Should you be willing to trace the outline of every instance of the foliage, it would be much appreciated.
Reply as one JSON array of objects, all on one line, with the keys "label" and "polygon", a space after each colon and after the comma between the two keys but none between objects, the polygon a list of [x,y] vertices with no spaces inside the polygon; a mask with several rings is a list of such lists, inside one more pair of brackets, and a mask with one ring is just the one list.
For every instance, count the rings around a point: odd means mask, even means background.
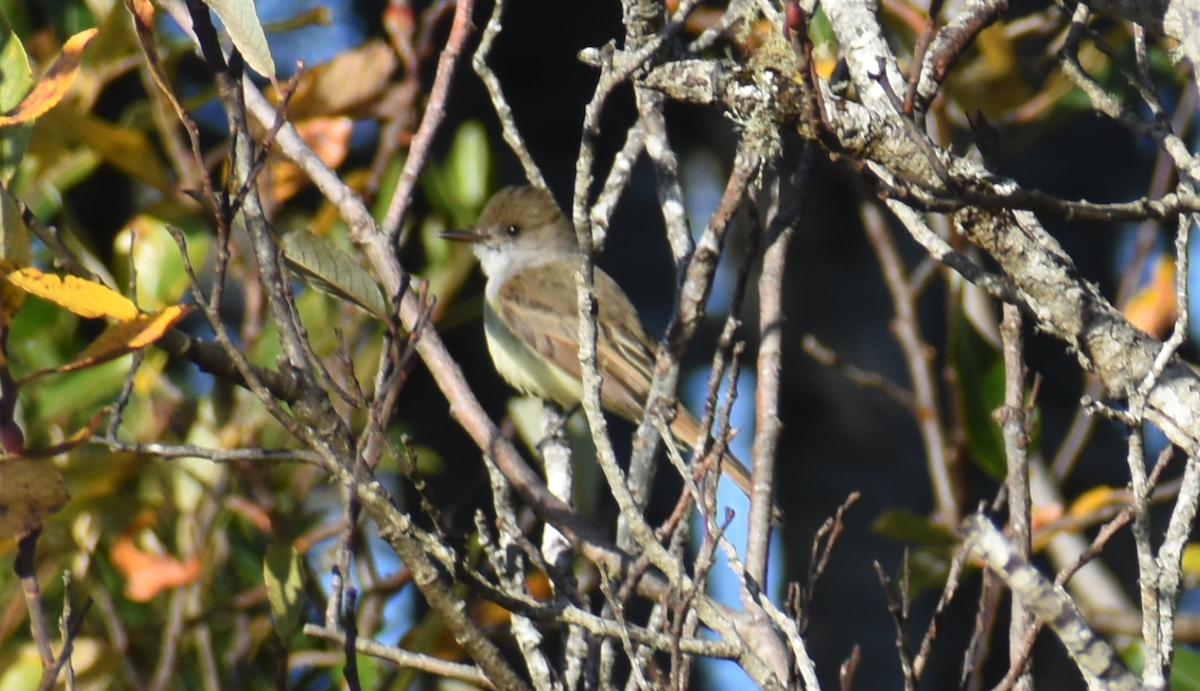
[{"label": "foliage", "polygon": [[[582,414],[541,408],[494,377],[479,338],[475,258],[440,235],[475,223],[490,194],[520,166],[532,184],[546,184],[533,154],[558,135],[556,104],[513,113],[504,91],[563,92],[570,78],[551,85],[496,69],[488,52],[509,34],[470,2],[389,3],[377,17],[351,16],[348,3],[263,21],[251,0],[0,3],[0,688],[410,688],[420,677],[496,688],[687,687],[715,671],[697,660],[733,660],[758,687],[854,682],[858,651],[809,654],[820,601],[844,551],[871,553],[882,585],[868,636],[893,624],[901,662],[882,679],[916,688],[940,627],[958,615],[977,627],[973,643],[937,640],[965,663],[924,674],[997,682],[982,656],[1053,627],[1076,664],[1074,673],[1095,689],[1105,678],[1058,625],[1074,615],[1087,630],[1145,639],[1111,658],[1114,689],[1126,679],[1169,680],[1172,688],[1196,688],[1195,613],[1179,611],[1180,638],[1171,638],[1179,592],[1196,586],[1196,545],[1186,546],[1199,412],[1173,387],[1197,383],[1176,354],[1182,334],[1153,362],[1181,312],[1187,240],[1172,258],[1154,220],[1197,213],[1182,140],[1170,130],[1195,118],[1193,77],[1167,59],[1166,39],[1147,40],[1137,19],[1087,23],[1048,3],[1008,17],[991,5],[933,19],[906,0],[804,9],[800,3],[625,2],[617,42],[578,54],[598,75],[589,101],[570,111],[568,156],[576,163],[572,205],[562,205],[585,249],[622,243],[618,203],[654,186],[653,223],[627,226],[662,231],[677,262],[672,317],[655,355],[648,411],[628,458],[616,451],[600,408],[595,310],[580,309]],[[1155,179],[1121,178],[1147,197],[1129,205],[1076,202],[1000,178],[1001,155],[1015,157],[1098,110],[1153,143]],[[881,345],[867,315],[838,315],[842,329],[802,339],[784,325],[811,296],[799,294],[788,249],[836,179],[856,213],[839,233],[865,237],[873,276],[821,287],[835,304],[856,288],[876,296],[894,338]],[[893,456],[918,458],[911,494],[895,505],[872,497],[870,479],[806,508],[804,484],[781,462],[813,451],[782,434],[819,426],[871,431],[858,435]],[[1041,222],[1083,220],[1142,224],[1118,273],[1087,279]],[[1037,579],[1047,567],[1068,576],[1094,537],[1094,557],[1131,524],[1136,555],[1122,575],[1159,565],[1155,577],[1126,585],[1095,560],[1068,591]],[[1065,385],[1069,393],[1047,402],[1040,370],[1026,375],[1034,330],[1077,357]],[[1130,431],[1119,482],[1071,474],[1086,448],[1111,450],[1105,433]],[[748,504],[727,514],[715,466],[755,458],[758,483]],[[682,404],[674,393],[706,343],[709,378],[703,398]],[[658,439],[683,404],[713,429],[701,439]],[[638,245],[610,271],[645,275],[660,233],[636,238]],[[724,156],[703,216],[694,151]],[[733,408],[740,368],[756,379],[753,414]],[[605,280],[581,257],[581,304],[591,306]],[[767,554],[788,535],[787,598]],[[1141,588],[1147,626],[1100,616],[1137,618],[1121,588]],[[297,69],[278,56],[320,48],[328,59]],[[1191,457],[1183,481],[1166,469],[1172,444]],[[1025,653],[1014,644],[1008,682],[1021,677]],[[1002,587],[1014,592],[1012,623],[1000,613]],[[965,605],[963,582],[982,582],[983,596]],[[877,425],[870,411],[884,404],[896,426]],[[706,586],[731,574],[733,596]],[[806,385],[817,405],[788,400]]]}]

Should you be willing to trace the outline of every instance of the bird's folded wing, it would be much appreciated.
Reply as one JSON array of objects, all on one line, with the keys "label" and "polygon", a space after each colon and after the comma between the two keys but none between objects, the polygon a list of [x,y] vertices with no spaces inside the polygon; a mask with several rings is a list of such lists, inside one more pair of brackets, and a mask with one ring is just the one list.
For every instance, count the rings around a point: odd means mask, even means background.
[{"label": "bird's folded wing", "polygon": [[[491,306],[505,327],[526,345],[575,378],[581,378],[578,349],[575,271],[563,271],[551,265],[530,268],[510,278],[501,286]],[[600,313],[597,343],[597,357],[602,379],[602,397],[605,407],[628,419],[639,420],[649,389],[654,359],[651,341],[645,334],[628,299],[612,279],[598,270],[595,275],[595,286]]]}]

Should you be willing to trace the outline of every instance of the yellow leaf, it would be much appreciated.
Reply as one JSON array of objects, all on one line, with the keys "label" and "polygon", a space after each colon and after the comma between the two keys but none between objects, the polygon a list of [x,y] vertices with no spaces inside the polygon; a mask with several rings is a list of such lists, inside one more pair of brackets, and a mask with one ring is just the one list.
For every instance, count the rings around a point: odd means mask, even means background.
[{"label": "yellow leaf", "polygon": [[191,307],[186,305],[174,305],[156,313],[140,314],[131,319],[112,325],[75,357],[73,361],[57,369],[56,372],[64,372],[95,365],[115,358],[152,343],[160,338],[176,323],[191,311]]},{"label": "yellow leaf", "polygon": [[6,277],[9,282],[30,294],[54,303],[84,318],[112,317],[124,321],[132,320],[140,314],[136,305],[127,298],[103,285],[72,276],[60,277],[43,273],[31,267],[26,267],[8,273]]},{"label": "yellow leaf", "polygon": [[1181,567],[1187,587],[1194,588],[1196,583],[1200,581],[1200,543],[1190,542],[1185,546],[1182,557]]},{"label": "yellow leaf", "polygon": [[69,90],[76,77],[84,49],[88,43],[97,33],[97,29],[89,29],[72,36],[64,45],[61,54],[42,77],[31,92],[14,108],[0,116],[0,127],[26,122],[40,117],[60,102]]},{"label": "yellow leaf", "polygon": [[1066,515],[1079,519],[1085,518],[1104,508],[1114,504],[1122,504],[1128,501],[1128,494],[1125,490],[1104,486],[1098,486],[1081,494],[1071,505]]},{"label": "yellow leaf", "polygon": [[971,109],[980,109],[989,120],[1002,119],[1011,110],[1026,103],[1031,97],[1031,87],[1024,77],[1023,72],[1015,67],[1016,59],[1016,48],[1009,37],[1005,26],[996,24],[980,32],[974,45],[975,51],[965,56],[956,69],[951,72],[946,81],[946,90],[957,103],[968,104]]},{"label": "yellow leaf", "polygon": [[170,189],[170,173],[150,138],[145,133],[106,121],[81,109],[72,100],[37,120],[31,149],[36,147],[39,139],[57,137],[72,143],[80,143],[102,157],[104,161],[120,171],[161,191]]}]

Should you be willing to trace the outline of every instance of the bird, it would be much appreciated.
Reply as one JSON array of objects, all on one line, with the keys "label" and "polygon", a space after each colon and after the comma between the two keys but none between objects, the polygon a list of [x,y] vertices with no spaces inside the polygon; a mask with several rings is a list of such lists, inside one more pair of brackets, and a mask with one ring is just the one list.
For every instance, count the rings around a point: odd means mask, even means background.
[{"label": "bird", "polygon": [[[581,263],[575,231],[547,189],[531,186],[511,186],[498,190],[485,205],[473,229],[441,231],[442,238],[471,244],[485,276],[484,324],[489,353],[498,372],[515,389],[570,409],[580,404],[583,391],[579,358],[576,273]],[[641,421],[652,382],[655,359],[655,341],[648,335],[634,306],[620,286],[606,273],[597,267],[594,272],[594,292],[598,308],[596,358],[601,378],[601,404],[604,409],[633,422]],[[701,438],[700,422],[681,406],[668,426],[675,439],[691,448]],[[751,472],[735,456],[725,453],[720,468],[747,496],[751,496]]]}]

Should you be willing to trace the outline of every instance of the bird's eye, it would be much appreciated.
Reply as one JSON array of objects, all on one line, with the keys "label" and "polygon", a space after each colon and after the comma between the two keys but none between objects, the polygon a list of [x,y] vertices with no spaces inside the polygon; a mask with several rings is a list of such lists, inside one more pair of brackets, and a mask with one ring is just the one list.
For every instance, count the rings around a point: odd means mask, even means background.
[{"label": "bird's eye", "polygon": [[520,233],[520,227],[515,224],[506,226],[504,230],[509,237],[514,237]]}]

